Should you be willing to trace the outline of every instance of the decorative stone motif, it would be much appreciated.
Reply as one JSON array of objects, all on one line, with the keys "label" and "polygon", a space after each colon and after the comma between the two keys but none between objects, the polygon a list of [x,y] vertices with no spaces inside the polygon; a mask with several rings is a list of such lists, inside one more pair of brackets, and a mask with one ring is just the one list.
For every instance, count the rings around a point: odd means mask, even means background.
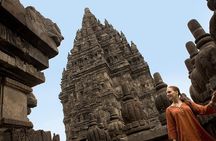
[{"label": "decorative stone motif", "polygon": [[[191,20],[188,24],[188,26],[191,32],[195,38],[195,44],[189,41],[186,45],[188,51],[190,55],[190,59],[186,59],[185,63],[188,69],[189,73],[189,77],[191,80],[190,93],[193,100],[201,104],[206,104],[210,100],[212,92],[216,90],[216,58],[215,53],[216,55],[215,33],[216,29],[215,22],[215,0],[208,0],[208,6],[210,10],[214,11],[214,15],[212,17],[210,21],[210,34],[206,33],[201,26],[196,20]],[[216,137],[216,131],[215,127],[216,123],[216,118],[213,114],[213,116],[200,116],[201,121],[203,125],[208,131],[210,133],[215,137]]]},{"label": "decorative stone motif", "polygon": [[108,130],[109,134],[112,139],[112,141],[117,141],[122,140],[122,141],[126,139],[126,134],[125,136],[123,129],[124,131],[125,126],[122,120],[117,114],[118,113],[114,113],[116,112],[112,110],[110,113],[110,121],[108,126]]},{"label": "decorative stone motif", "polygon": [[122,85],[123,95],[124,95],[122,101],[122,116],[126,125],[126,134],[132,134],[132,133],[144,130],[150,129],[150,124],[146,121],[147,117],[143,111],[142,109],[143,109],[141,102],[132,95],[128,87],[130,86],[124,84]]},{"label": "decorative stone motif", "polygon": [[156,89],[156,95],[155,104],[158,111],[160,115],[159,114],[159,119],[163,126],[164,125],[166,124],[166,120],[165,113],[166,109],[171,103],[167,98],[166,94],[167,84],[164,83],[161,77],[160,73],[156,72],[153,76],[154,76],[154,81]]},{"label": "decorative stone motif", "polygon": [[32,87],[44,82],[45,78],[42,70],[47,69],[49,65],[48,60],[58,54],[57,48],[63,38],[59,29],[58,26],[49,19],[45,18],[37,11],[32,7],[24,8],[18,0],[0,0],[0,75],[0,128],[0,140],[5,141],[54,141],[60,141],[58,134],[51,138],[50,132],[40,131],[35,131],[32,129],[33,125],[26,116],[31,113],[31,108],[36,107],[37,105],[37,100],[32,91]]},{"label": "decorative stone motif", "polygon": [[91,120],[87,134],[87,137],[88,141],[111,141],[110,137],[108,133],[108,132],[103,129],[98,128],[95,117],[91,114],[90,113],[90,118]]},{"label": "decorative stone motif", "polygon": [[[96,117],[98,125],[98,128],[108,130],[112,140],[126,140],[125,134],[130,132],[131,134],[137,131],[143,131],[154,128],[158,125],[160,125],[158,118],[158,112],[155,105],[155,93],[156,91],[154,81],[149,70],[149,66],[144,60],[134,43],[129,44],[124,34],[116,31],[110,23],[106,19],[104,26],[86,7],[82,23],[82,28],[78,30],[75,38],[73,47],[68,55],[68,63],[62,74],[62,81],[61,85],[62,91],[59,96],[60,99],[63,105],[64,117],[64,122],[66,129],[66,133],[67,141],[78,141],[87,139],[88,128],[91,122],[89,117],[89,113],[93,113]],[[129,93],[134,96],[130,101],[134,104],[131,108],[134,106],[130,113],[123,114],[124,109],[123,105],[131,102],[123,101],[125,93],[121,86],[126,83],[126,87],[130,87]],[[130,117],[129,119],[123,118],[133,113],[136,115]],[[126,127],[120,130],[124,123]]]}]

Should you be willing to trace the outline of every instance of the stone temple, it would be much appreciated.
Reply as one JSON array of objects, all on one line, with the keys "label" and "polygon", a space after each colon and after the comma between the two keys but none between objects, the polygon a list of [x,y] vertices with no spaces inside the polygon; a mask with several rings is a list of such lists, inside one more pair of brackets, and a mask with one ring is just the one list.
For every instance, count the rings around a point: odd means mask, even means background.
[{"label": "stone temple", "polygon": [[155,73],[152,77],[149,67],[133,42],[129,44],[126,38],[122,32],[120,33],[116,30],[113,27],[106,19],[103,25],[86,7],[83,19],[81,29],[77,31],[73,47],[68,57],[68,63],[62,74],[62,81],[61,85],[62,91],[59,96],[60,99],[63,105],[64,119],[67,141],[105,141],[112,140],[133,141],[136,137],[136,141],[151,140],[167,140],[167,135],[165,127],[164,109],[170,104],[165,97],[166,85],[162,80],[159,73]]},{"label": "stone temple", "polygon": [[[68,63],[62,74],[61,92],[59,97],[63,105],[64,121],[67,141],[168,141],[167,136],[166,127],[165,110],[170,104],[166,97],[166,85],[158,72],[151,75],[149,67],[133,42],[129,44],[124,35],[113,28],[113,26],[106,21],[103,25],[86,7],[81,29],[77,31],[73,49],[68,56]],[[63,39],[61,32],[56,23],[40,14],[33,6],[24,7],[18,0],[0,0],[0,141],[60,141],[59,135],[52,135],[50,131],[36,130],[33,129],[33,123],[26,117],[31,113],[31,109],[37,106],[37,100],[31,88],[44,82],[45,78],[43,71],[49,67],[49,60],[58,54],[58,47]],[[207,0],[207,7],[214,12],[209,24],[210,33],[205,32],[197,20],[194,19],[188,22],[188,27],[195,39],[186,43],[186,47],[190,57],[185,60],[185,64],[188,70],[189,79],[191,80],[190,91],[191,98],[198,104],[207,104],[211,98],[212,92],[216,90],[216,0]],[[199,116],[197,117],[202,125],[212,136],[216,138],[216,114],[206,116]]]},{"label": "stone temple", "polygon": [[43,71],[49,67],[49,60],[58,54],[58,47],[63,39],[63,37],[56,23],[52,22],[52,20],[43,16],[33,6],[24,7],[19,0],[0,0],[0,141],[60,141],[59,135],[52,135],[50,131],[36,130],[33,129],[33,123],[26,117],[31,113],[31,109],[37,106],[37,100],[33,92],[32,88],[37,85],[45,82],[45,77]]}]

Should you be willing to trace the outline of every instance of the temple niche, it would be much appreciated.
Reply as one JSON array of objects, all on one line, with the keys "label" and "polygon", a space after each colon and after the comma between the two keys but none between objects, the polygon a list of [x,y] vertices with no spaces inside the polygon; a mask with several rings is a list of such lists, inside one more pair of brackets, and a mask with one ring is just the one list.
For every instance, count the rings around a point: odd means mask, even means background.
[{"label": "temple niche", "polygon": [[45,82],[45,79],[43,71],[49,67],[49,60],[58,54],[58,47],[63,39],[63,37],[57,25],[49,19],[42,16],[37,10],[30,6],[25,8],[23,6],[18,0],[1,0],[0,3],[0,102],[0,141],[61,141],[58,135],[51,135],[51,132],[41,130],[35,131],[33,128],[33,124],[27,117],[31,112],[31,108],[37,107],[37,100],[33,93],[32,87]]},{"label": "temple niche", "polygon": [[[66,135],[67,141],[118,141],[123,140],[121,141],[167,140],[167,136],[164,118],[164,108],[159,112],[156,106],[157,102],[154,100],[158,97],[165,97],[166,85],[162,80],[159,73],[155,74],[156,80],[152,77],[147,63],[142,56],[133,42],[129,44],[125,36],[122,32],[120,34],[106,19],[103,25],[87,8],[85,10],[81,29],[78,30],[75,37],[73,47],[68,55],[68,61],[65,69],[63,70],[61,86],[62,90],[59,97],[63,105],[64,117],[64,122],[66,129]],[[163,107],[167,106],[168,102],[164,102]],[[159,100],[157,104],[161,104]]]}]

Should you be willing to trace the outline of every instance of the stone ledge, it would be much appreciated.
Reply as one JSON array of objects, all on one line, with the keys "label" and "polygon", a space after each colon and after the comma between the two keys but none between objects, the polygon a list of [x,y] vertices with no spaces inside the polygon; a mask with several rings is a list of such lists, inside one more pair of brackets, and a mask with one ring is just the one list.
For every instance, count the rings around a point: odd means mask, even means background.
[{"label": "stone ledge", "polygon": [[24,40],[5,26],[4,25],[0,23],[0,33],[3,33],[1,34],[0,35],[0,45],[3,46],[0,50],[1,50],[6,53],[8,53],[8,50],[10,50],[10,54],[16,55],[28,63],[33,65],[40,70],[42,70],[48,68],[49,64],[48,63],[48,57],[46,56],[40,51],[36,48],[35,48],[29,43]]},{"label": "stone ledge", "polygon": [[45,80],[44,74],[43,73],[38,71],[35,67],[24,62],[18,58],[16,57],[12,57],[8,55],[1,51],[0,52],[0,72],[4,74],[8,74],[8,76],[9,76],[16,79],[17,80],[19,80],[19,82],[23,82],[26,85],[31,87],[44,82]]},{"label": "stone ledge", "polygon": [[53,41],[52,40],[52,39],[45,35],[36,31],[36,29],[41,29],[41,27],[30,27],[30,24],[27,24],[27,21],[25,17],[26,11],[25,9],[18,0],[12,0],[14,1],[6,0],[1,0],[0,7],[0,22],[7,26],[14,31],[15,31],[27,41],[44,53],[50,58],[51,58],[57,55],[58,53],[57,47]]},{"label": "stone ledge", "polygon": [[20,121],[12,119],[5,118],[1,118],[0,121],[0,127],[13,127],[11,128],[17,127],[17,128],[25,126],[26,127],[32,128],[33,126],[33,124],[29,121]]},{"label": "stone ledge", "polygon": [[161,128],[152,129],[138,132],[139,133],[133,133],[135,134],[128,135],[128,141],[153,141],[153,140],[155,141],[159,140],[157,141],[166,141],[166,140],[168,141],[167,131],[166,126],[162,126]]}]

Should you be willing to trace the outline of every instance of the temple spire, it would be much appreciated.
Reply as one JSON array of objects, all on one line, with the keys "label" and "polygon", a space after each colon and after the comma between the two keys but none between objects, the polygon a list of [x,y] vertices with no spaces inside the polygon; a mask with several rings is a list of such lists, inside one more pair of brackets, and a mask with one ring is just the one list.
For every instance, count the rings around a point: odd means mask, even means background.
[{"label": "temple spire", "polygon": [[84,13],[82,24],[82,28],[85,27],[89,27],[98,23],[98,22],[96,18],[91,12],[89,8],[85,8]]}]

